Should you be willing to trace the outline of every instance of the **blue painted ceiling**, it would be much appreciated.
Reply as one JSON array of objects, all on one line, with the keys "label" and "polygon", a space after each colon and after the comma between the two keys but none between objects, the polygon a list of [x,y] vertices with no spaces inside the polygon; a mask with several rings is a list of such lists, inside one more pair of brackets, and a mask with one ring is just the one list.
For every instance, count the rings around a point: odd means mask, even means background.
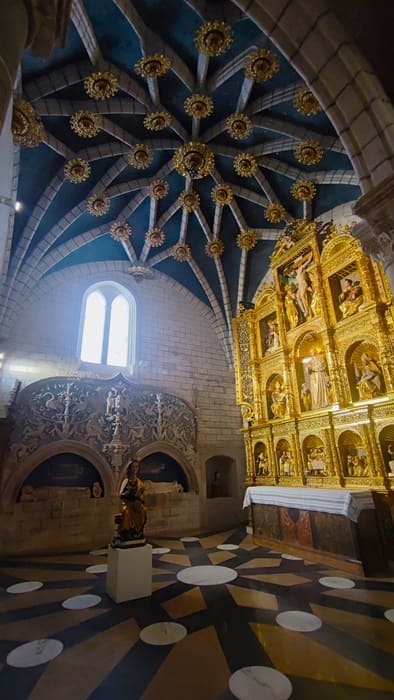
[{"label": "blue painted ceiling", "polygon": [[[307,128],[319,142],[326,137],[336,140],[335,130],[323,111],[311,117],[300,114],[293,105],[292,94],[303,80],[249,18],[245,17],[230,0],[207,3],[179,0],[130,0],[124,4],[126,15],[121,11],[116,0],[84,0],[85,20],[91,34],[90,56],[81,38],[82,26],[74,17],[70,25],[66,48],[56,48],[46,62],[26,52],[22,65],[22,85],[24,96],[29,100],[38,81],[45,76],[51,81],[43,96],[33,101],[45,127],[44,141],[37,148],[21,148],[18,199],[23,206],[15,219],[13,252],[21,261],[21,272],[41,243],[45,242],[40,275],[44,276],[73,265],[101,260],[121,260],[140,266],[146,231],[150,226],[151,201],[146,189],[161,169],[168,164],[169,195],[159,202],[153,225],[157,225],[185,188],[185,179],[172,168],[173,150],[192,138],[192,120],[185,112],[184,101],[194,91],[211,95],[214,106],[212,115],[201,121],[195,141],[209,139],[208,144],[215,152],[215,173],[192,183],[200,198],[200,209],[206,220],[212,238],[215,209],[210,190],[220,181],[244,189],[241,197],[236,190],[234,201],[241,219],[230,206],[223,209],[219,236],[225,245],[219,262],[210,258],[205,251],[207,236],[194,212],[188,216],[185,241],[191,248],[192,264],[176,261],[171,253],[180,236],[182,211],[178,209],[163,225],[166,240],[162,246],[150,249],[143,263],[175,279],[205,303],[212,304],[212,297],[224,309],[227,294],[234,314],[241,296],[244,301],[250,301],[267,269],[274,244],[272,230],[282,230],[284,224],[271,224],[265,218],[261,201],[267,203],[267,195],[285,206],[289,219],[304,217],[303,204],[292,197],[290,190],[296,176],[315,181],[317,192],[307,216],[317,217],[336,205],[356,199],[360,193],[350,162],[338,141],[334,150],[326,147],[320,164],[313,166],[300,165],[293,152],[300,138],[293,126]],[[279,57],[280,71],[266,82],[255,82],[241,110],[250,117],[277,120],[268,128],[254,125],[251,136],[241,141],[232,139],[222,126],[213,137],[208,132],[239,108],[240,93],[245,84],[243,63],[235,60],[256,48],[268,48]],[[100,104],[85,94],[83,78],[103,66],[94,60],[100,53],[106,69],[132,78],[144,94],[145,106],[121,90],[115,98]],[[206,80],[197,84],[199,54],[194,42],[196,32],[206,19],[227,20],[235,38],[227,53],[209,60]],[[178,76],[173,60],[170,70],[158,79],[159,105],[155,101],[147,80],[136,74],[134,67],[143,54],[166,53],[166,49],[191,72],[195,83],[187,86]],[[94,110],[103,105],[105,119],[122,129],[118,136],[103,128],[95,138],[83,139],[70,129],[70,115],[78,109]],[[259,159],[259,172],[266,179],[240,178],[233,168],[234,154],[269,142],[274,143],[269,156]],[[144,113],[165,108],[186,130],[183,138],[171,127],[159,132],[147,131],[143,125]],[[87,156],[92,168],[90,178],[80,185],[64,181],[63,168],[66,161],[79,155]],[[127,164],[125,157],[133,143],[155,143],[153,163],[145,170],[138,170]],[[241,228],[256,229],[258,243],[247,255],[245,278],[239,286],[241,251],[235,243]],[[111,208],[104,217],[93,217],[86,210],[86,199],[91,193],[110,190]],[[129,249],[109,236],[110,223],[126,218],[132,229]],[[56,74],[73,64],[82,66],[80,80],[68,80],[57,89]],[[141,114],[119,113],[116,103],[119,97],[135,103]],[[43,196],[44,211],[35,226],[31,227],[33,210]],[[48,115],[51,100],[64,107],[65,116]],[[118,162],[123,166],[103,186],[103,179]],[[113,145],[114,153],[100,157],[100,145]],[[227,66],[231,66],[225,79],[216,85],[215,77]],[[270,104],[269,97],[279,88],[283,88],[283,97]],[[140,190],[145,194],[140,204],[129,207]],[[57,192],[53,198],[49,190],[60,176]],[[267,97],[263,108],[256,112],[256,101]],[[210,15],[204,17],[194,8],[206,7]],[[113,190],[116,185],[124,185],[120,196]],[[143,179],[143,186],[136,189],[132,182]],[[136,24],[143,27],[145,36],[141,39]],[[257,194],[261,198],[258,204],[250,198]],[[284,138],[289,142],[285,150],[281,144]],[[62,218],[74,210],[68,222]],[[83,65],[92,64],[83,74]],[[103,226],[99,236],[94,230]]]}]

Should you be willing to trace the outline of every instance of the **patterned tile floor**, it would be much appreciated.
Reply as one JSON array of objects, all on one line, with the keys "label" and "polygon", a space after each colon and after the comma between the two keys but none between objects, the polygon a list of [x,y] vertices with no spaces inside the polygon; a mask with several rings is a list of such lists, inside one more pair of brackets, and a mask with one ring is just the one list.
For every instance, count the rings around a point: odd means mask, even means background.
[{"label": "patterned tile floor", "polygon": [[[182,542],[176,539],[155,540],[154,547],[169,547],[171,553],[153,556],[153,597],[116,605],[105,593],[105,575],[85,572],[86,566],[105,563],[105,557],[86,554],[26,557],[5,562],[0,572],[0,699],[5,700],[105,700],[114,698],[124,700],[234,700],[229,688],[230,675],[244,666],[272,666],[286,675],[293,685],[293,700],[377,700],[394,697],[394,624],[384,617],[384,612],[394,607],[394,579],[367,579],[353,576],[320,564],[282,558],[278,552],[254,545],[242,528],[201,538],[198,542]],[[7,655],[19,645],[40,638],[55,638],[64,644],[63,652],[50,662],[29,668],[16,668],[7,664]],[[232,583],[207,586],[192,586],[178,581],[176,575],[185,566],[226,565],[239,573]],[[173,621],[186,626],[187,634],[177,645],[152,646],[139,639],[141,628],[161,621]],[[276,620],[279,612],[297,610],[315,614],[323,624],[314,632],[297,632],[280,627]],[[66,610],[60,604],[68,597],[86,593],[102,596],[99,606],[81,610]],[[340,576],[353,579],[356,587],[349,589],[328,589],[318,582],[323,576]],[[15,595],[5,592],[8,586],[26,580],[41,580],[44,585],[39,590]],[[225,552],[216,548],[223,543],[238,544],[240,549]],[[269,697],[262,688],[259,698]]]}]

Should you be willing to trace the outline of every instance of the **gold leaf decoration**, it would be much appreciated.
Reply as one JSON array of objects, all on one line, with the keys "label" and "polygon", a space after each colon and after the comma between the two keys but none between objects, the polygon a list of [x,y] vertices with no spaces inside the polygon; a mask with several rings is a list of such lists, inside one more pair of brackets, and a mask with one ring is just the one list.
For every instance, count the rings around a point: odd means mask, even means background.
[{"label": "gold leaf decoration", "polygon": [[183,209],[190,213],[196,210],[200,203],[200,198],[197,192],[190,190],[185,190],[179,195],[178,200],[181,205]]},{"label": "gold leaf decoration", "polygon": [[80,158],[76,158],[67,162],[64,167],[64,173],[65,179],[72,183],[80,183],[86,181],[89,177],[91,173],[91,167],[88,161]]},{"label": "gold leaf decoration", "polygon": [[110,206],[110,201],[109,197],[102,193],[100,194],[94,194],[88,198],[87,203],[87,211],[91,214],[95,216],[102,216],[106,214],[109,210]]},{"label": "gold leaf decoration", "polygon": [[135,144],[130,150],[128,157],[129,164],[138,169],[145,169],[152,163],[154,154],[153,149],[149,146],[145,144]]},{"label": "gold leaf decoration", "polygon": [[210,21],[203,24],[196,33],[195,38],[195,44],[199,52],[208,56],[211,57],[219,56],[226,52],[233,42],[233,34],[230,26],[223,22],[219,21]]},{"label": "gold leaf decoration", "polygon": [[232,190],[230,186],[224,183],[220,183],[213,188],[211,192],[211,197],[214,203],[219,206],[229,205],[233,200],[234,195]]},{"label": "gold leaf decoration", "polygon": [[192,178],[198,179],[206,176],[213,171],[215,162],[213,153],[205,144],[197,142],[188,142],[179,148],[175,153],[173,158],[174,166],[178,173],[186,177],[188,176]]},{"label": "gold leaf decoration", "polygon": [[207,95],[194,93],[185,100],[184,105],[185,112],[189,116],[201,119],[208,117],[212,113],[213,109],[213,102],[211,98]]},{"label": "gold leaf decoration", "polygon": [[70,121],[71,129],[81,137],[90,138],[94,137],[100,132],[101,124],[101,119],[99,114],[81,110],[71,116]]},{"label": "gold leaf decoration", "polygon": [[158,227],[155,227],[148,230],[145,235],[145,239],[146,243],[152,247],[158,247],[162,245],[165,241],[165,235],[162,229]]},{"label": "gold leaf decoration", "polygon": [[162,111],[157,112],[153,112],[146,116],[143,121],[144,126],[147,130],[154,131],[160,131],[170,126],[171,122],[171,116],[168,112]]},{"label": "gold leaf decoration", "polygon": [[90,75],[84,82],[84,89],[88,96],[94,99],[103,100],[111,98],[118,92],[119,86],[119,82],[115,75],[109,72],[97,72]]},{"label": "gold leaf decoration", "polygon": [[236,140],[240,140],[248,137],[252,130],[252,125],[251,121],[247,115],[240,113],[235,113],[226,118],[226,128],[230,136]]},{"label": "gold leaf decoration", "polygon": [[165,74],[171,66],[171,60],[167,57],[159,53],[154,53],[156,54],[146,55],[138,60],[134,67],[136,73],[147,79],[157,78]]},{"label": "gold leaf decoration", "polygon": [[222,240],[217,238],[213,240],[208,242],[205,247],[205,250],[208,255],[213,258],[219,258],[223,254],[224,250],[224,244]]},{"label": "gold leaf decoration", "polygon": [[305,165],[312,165],[316,164],[320,162],[323,156],[323,149],[318,141],[312,140],[306,140],[298,143],[294,151],[294,154],[298,162],[299,162]]},{"label": "gold leaf decoration", "polygon": [[33,148],[37,146],[42,142],[44,133],[43,125],[40,117],[32,105],[28,102],[24,100],[16,100],[13,105],[12,124],[11,128],[14,142],[26,147]]},{"label": "gold leaf decoration", "polygon": [[187,244],[183,243],[178,243],[174,248],[173,256],[176,261],[182,262],[187,261],[191,259],[191,252],[190,248]]},{"label": "gold leaf decoration", "polygon": [[308,116],[312,116],[322,111],[321,105],[311,91],[307,86],[302,86],[296,90],[293,100],[293,104],[296,110],[301,114]]},{"label": "gold leaf decoration", "polygon": [[237,236],[236,243],[240,249],[248,251],[254,248],[257,243],[257,235],[255,231],[251,230],[245,230],[240,232],[241,233]]},{"label": "gold leaf decoration", "polygon": [[152,199],[159,200],[163,198],[168,195],[169,189],[169,184],[165,180],[161,179],[156,179],[151,182],[149,189],[149,194]]},{"label": "gold leaf decoration", "polygon": [[300,201],[305,201],[312,200],[316,193],[316,188],[314,184],[310,181],[302,179],[297,181],[292,185],[291,189],[291,193],[294,198]]},{"label": "gold leaf decoration", "polygon": [[270,203],[265,209],[265,218],[271,223],[280,223],[286,219],[286,211],[282,204],[278,203]]},{"label": "gold leaf decoration", "polygon": [[237,155],[234,160],[234,168],[237,174],[242,177],[250,177],[254,175],[257,171],[258,165],[256,158],[251,154],[244,152]]},{"label": "gold leaf decoration", "polygon": [[130,225],[126,222],[114,222],[110,228],[110,234],[117,242],[125,241],[129,239],[131,234],[131,229]]},{"label": "gold leaf decoration", "polygon": [[256,49],[249,54],[244,65],[245,76],[251,80],[258,82],[263,82],[268,80],[279,71],[279,62],[278,57],[274,53],[267,49]]}]

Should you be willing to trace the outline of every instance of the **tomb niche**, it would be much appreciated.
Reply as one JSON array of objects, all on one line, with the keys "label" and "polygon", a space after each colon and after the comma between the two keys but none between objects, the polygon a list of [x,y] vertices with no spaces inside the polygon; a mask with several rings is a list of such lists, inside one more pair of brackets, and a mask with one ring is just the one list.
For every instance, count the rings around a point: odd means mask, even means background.
[{"label": "tomb niche", "polygon": [[247,464],[246,484],[309,486],[358,488],[373,487],[383,493],[394,487],[394,320],[391,290],[381,265],[366,256],[348,226],[315,221],[297,220],[286,225],[271,257],[272,283],[265,284],[254,300],[253,309],[242,305],[233,323],[236,366],[237,401],[245,418],[243,427]]}]

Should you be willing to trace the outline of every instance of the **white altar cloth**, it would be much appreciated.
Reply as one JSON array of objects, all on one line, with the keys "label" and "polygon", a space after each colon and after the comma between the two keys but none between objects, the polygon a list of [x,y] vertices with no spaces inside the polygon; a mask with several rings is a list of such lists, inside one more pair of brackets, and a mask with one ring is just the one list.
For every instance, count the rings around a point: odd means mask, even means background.
[{"label": "white altar cloth", "polygon": [[254,486],[247,488],[244,499],[243,508],[245,508],[253,503],[279,506],[331,513],[345,516],[356,523],[362,510],[375,508],[371,491],[351,491],[343,489],[332,489],[285,487]]}]

